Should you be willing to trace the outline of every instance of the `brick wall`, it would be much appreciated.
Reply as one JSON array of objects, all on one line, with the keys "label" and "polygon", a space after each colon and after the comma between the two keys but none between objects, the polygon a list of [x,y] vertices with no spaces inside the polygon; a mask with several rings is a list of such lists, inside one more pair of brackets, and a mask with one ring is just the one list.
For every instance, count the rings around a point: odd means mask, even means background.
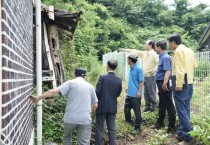
[{"label": "brick wall", "polygon": [[2,103],[1,108],[2,113],[1,122],[1,132],[2,130],[1,138],[4,142],[4,144],[19,145],[28,145],[32,133],[33,127],[33,106],[28,96],[32,93],[33,87],[33,73],[34,65],[33,58],[34,60],[33,41],[33,11],[32,0],[1,0],[1,27],[2,31],[1,35],[2,39],[2,47],[0,50],[2,50],[2,69],[2,86],[2,95],[1,99]]}]

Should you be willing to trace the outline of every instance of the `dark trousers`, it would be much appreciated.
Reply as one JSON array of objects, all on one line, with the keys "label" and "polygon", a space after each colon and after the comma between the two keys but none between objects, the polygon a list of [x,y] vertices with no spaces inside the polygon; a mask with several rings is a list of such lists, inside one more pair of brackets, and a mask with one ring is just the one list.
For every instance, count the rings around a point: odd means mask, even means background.
[{"label": "dark trousers", "polygon": [[172,98],[172,91],[168,91],[164,92],[162,88],[163,82],[163,80],[159,80],[161,81],[156,81],[158,89],[159,103],[158,118],[156,123],[161,125],[165,122],[164,121],[166,113],[166,109],[168,113],[168,127],[170,127],[174,128],[175,127],[176,113]]},{"label": "dark trousers", "polygon": [[193,84],[189,84],[188,87],[189,88],[184,89],[181,91],[175,92],[177,91],[172,92],[174,93],[174,98],[177,112],[179,121],[179,124],[177,132],[178,135],[183,137],[184,139],[184,140],[188,141],[192,140],[192,137],[187,133],[192,130],[192,128],[190,122],[190,102],[192,97],[193,91]]},{"label": "dark trousers", "polygon": [[102,136],[104,123],[105,119],[106,119],[108,131],[109,139],[109,145],[116,145],[115,140],[115,123],[116,113],[97,113],[96,116],[96,126],[95,141],[95,145],[101,145],[102,143]]},{"label": "dark trousers", "polygon": [[[134,123],[134,125],[136,129],[139,128],[140,128],[142,120],[140,108],[141,104],[141,99],[139,99],[135,97],[130,97],[128,96],[125,100],[124,110],[125,118],[126,122],[133,123]],[[136,117],[134,122],[132,121],[131,116],[131,109],[133,109],[135,116]]]}]

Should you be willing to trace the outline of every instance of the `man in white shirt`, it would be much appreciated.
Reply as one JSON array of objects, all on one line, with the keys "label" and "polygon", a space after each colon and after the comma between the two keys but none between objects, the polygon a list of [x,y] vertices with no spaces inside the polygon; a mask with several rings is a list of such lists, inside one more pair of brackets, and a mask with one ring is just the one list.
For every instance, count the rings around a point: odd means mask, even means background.
[{"label": "man in white shirt", "polygon": [[84,78],[86,75],[86,70],[85,70],[81,68],[77,68],[75,71],[75,79],[67,81],[58,87],[54,89],[48,91],[39,96],[31,96],[31,100],[32,99],[34,103],[38,103],[41,100],[59,93],[63,94],[61,95],[67,97],[67,103],[65,111],[64,120],[64,131],[63,144],[66,145],[72,145],[71,139],[71,135],[75,129],[77,133],[78,143],[80,145],[89,145],[90,143],[91,131],[91,108],[95,111],[98,105],[98,100],[95,91],[94,87],[89,83],[84,80]]}]

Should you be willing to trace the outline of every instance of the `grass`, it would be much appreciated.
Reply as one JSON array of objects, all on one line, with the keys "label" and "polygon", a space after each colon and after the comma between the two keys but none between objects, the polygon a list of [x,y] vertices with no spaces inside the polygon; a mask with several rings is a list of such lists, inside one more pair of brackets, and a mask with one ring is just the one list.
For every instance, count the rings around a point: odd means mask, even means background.
[{"label": "grass", "polygon": [[[126,95],[125,90],[127,86],[125,82],[123,82],[123,90],[120,97],[118,97],[118,112],[116,116],[116,135],[117,143],[120,145],[120,144],[127,145],[173,145],[177,144],[177,142],[174,138],[175,134],[167,134],[166,132],[166,128],[164,128],[160,130],[155,130],[151,129],[151,126],[155,123],[157,116],[157,112],[142,113],[142,122],[141,131],[142,132],[138,133],[135,132],[133,127],[124,121],[124,104]],[[63,130],[63,121],[61,121],[63,117],[59,113],[63,113],[65,102],[66,104],[65,99],[62,99],[58,98],[54,101],[56,101],[56,105],[54,106],[43,105],[45,110],[42,111],[46,113],[52,117],[44,117],[43,120],[44,124],[43,127],[44,127],[43,131],[46,138],[43,140],[48,141],[54,141],[59,143],[63,142],[61,141]],[[201,89],[197,89],[197,84],[195,84],[195,88],[194,95],[192,103],[193,103],[192,107],[194,107],[193,109],[193,113],[198,115],[198,113],[200,113],[204,114],[210,110],[206,107],[210,107],[210,100],[209,98],[210,96],[206,96],[202,97],[200,92],[205,93]],[[107,141],[108,138],[108,132],[105,124],[104,129],[104,136]],[[132,135],[135,139],[134,141],[128,141],[128,135]],[[94,133],[95,116],[94,112],[92,115],[93,121],[93,131]],[[55,117],[60,119],[59,124],[58,123],[54,123],[53,118],[56,118]],[[141,110],[143,110],[145,102],[143,97],[142,101]],[[75,144],[76,142],[76,137],[74,134],[74,138],[73,140]],[[134,114],[132,110],[132,118],[134,118]],[[192,121],[194,117],[194,115],[193,114],[192,117]],[[46,121],[45,118],[48,118]],[[195,110],[199,110],[199,112],[197,111]],[[166,117],[166,121],[167,123],[167,119]],[[51,112],[46,112],[49,111]]]}]

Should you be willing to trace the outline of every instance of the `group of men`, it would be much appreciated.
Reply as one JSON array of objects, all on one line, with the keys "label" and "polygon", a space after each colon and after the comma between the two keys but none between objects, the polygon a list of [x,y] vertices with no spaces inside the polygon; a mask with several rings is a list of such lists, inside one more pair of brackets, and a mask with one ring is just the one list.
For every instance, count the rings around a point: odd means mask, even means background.
[{"label": "group of men", "polygon": [[[167,50],[167,42],[163,41],[159,41],[155,44],[153,40],[148,40],[145,45],[146,51],[141,51],[133,49],[120,49],[123,51],[131,52],[128,58],[128,63],[131,68],[129,76],[127,95],[125,102],[124,113],[125,111],[125,120],[130,124],[134,125],[134,129],[138,131],[141,125],[141,114],[140,107],[142,95],[142,84],[144,81],[144,91],[145,103],[146,101],[144,112],[156,110],[156,85],[158,89],[159,102],[158,109],[158,117],[154,126],[151,127],[154,129],[159,129],[165,126],[164,121],[166,114],[166,110],[168,113],[168,124],[167,133],[171,133],[175,131],[176,111],[178,115],[178,126],[176,139],[181,142],[178,144],[182,145],[193,144],[193,139],[188,132],[192,130],[190,122],[190,101],[192,97],[193,91],[193,74],[196,67],[196,63],[193,51],[182,44],[181,36],[178,34],[173,34],[168,37],[168,45],[174,52],[172,57],[168,55]],[[176,79],[174,88],[169,89],[169,79],[171,75],[174,75]],[[138,57],[141,57],[143,61],[143,74],[140,67],[136,64]],[[135,121],[132,122],[130,112],[131,108],[133,109],[135,116]],[[175,107],[173,103],[172,94],[174,95]],[[157,53],[160,57],[158,59]]]},{"label": "group of men", "polygon": [[[180,35],[176,34],[168,36],[168,45],[174,52],[172,59],[167,53],[167,43],[164,41],[159,41],[155,44],[153,40],[148,40],[145,45],[146,51],[142,51],[131,49],[123,49],[121,50],[132,52],[128,55],[127,62],[130,67],[128,82],[128,86],[126,90],[127,94],[125,101],[124,111],[125,115],[125,120],[132,125],[133,125],[135,130],[139,131],[140,129],[142,120],[140,107],[143,94],[142,90],[144,85],[144,94],[146,105],[144,112],[156,110],[156,87],[157,85],[159,98],[158,113],[158,117],[156,123],[152,128],[160,129],[164,126],[164,122],[166,111],[168,112],[168,127],[167,132],[175,131],[176,112],[177,111],[179,121],[179,125],[177,131],[177,138],[180,142],[180,144],[187,144],[191,142],[193,138],[187,133],[192,129],[190,123],[190,102],[193,91],[193,71],[196,65],[193,51],[182,44]],[[102,145],[102,133],[105,120],[107,124],[110,145],[115,145],[115,121],[117,110],[117,97],[120,96],[122,89],[122,80],[115,75],[114,71],[117,66],[117,60],[109,60],[107,63],[106,69],[108,73],[104,75],[100,75],[96,85],[96,89],[90,84],[83,79],[86,75],[86,70],[78,67],[75,71],[75,79],[68,81],[56,88],[48,91],[39,96],[31,96],[32,100],[37,103],[41,100],[59,93],[63,96],[67,96],[67,103],[64,118],[64,134],[63,141],[64,145],[71,145],[71,135],[74,130],[76,130],[79,145],[90,145],[91,129],[91,108],[93,112],[96,109],[96,119],[95,142],[96,145]],[[176,76],[176,87],[173,93],[176,107],[176,111],[173,103],[172,98],[172,92],[168,87],[169,76],[173,74]],[[143,70],[137,63],[138,57],[142,57],[143,61]],[[186,73],[188,81],[187,87],[183,87],[183,81]],[[135,116],[135,121],[132,120],[131,113],[131,109],[133,109]]]}]

